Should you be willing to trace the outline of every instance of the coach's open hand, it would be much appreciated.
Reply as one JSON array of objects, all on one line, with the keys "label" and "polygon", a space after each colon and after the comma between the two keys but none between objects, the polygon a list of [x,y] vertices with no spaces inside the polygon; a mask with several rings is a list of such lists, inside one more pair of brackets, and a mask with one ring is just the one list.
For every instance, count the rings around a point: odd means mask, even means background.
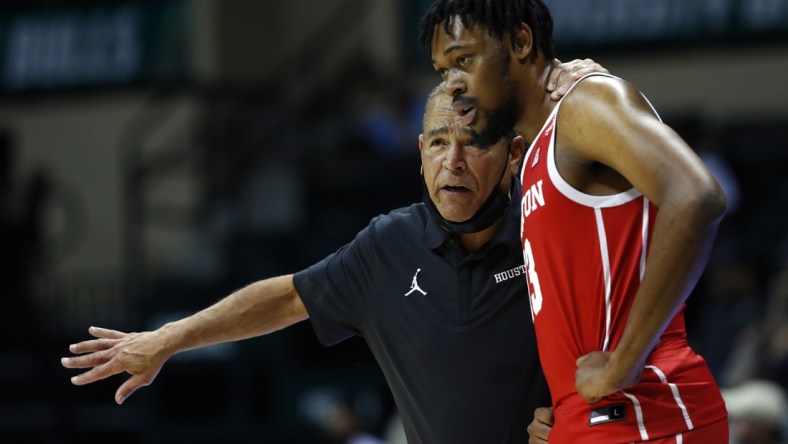
[{"label": "coach's open hand", "polygon": [[307,311],[294,287],[292,275],[285,275],[254,282],[236,291],[213,305],[185,318],[164,325],[153,331],[137,333],[128,333],[91,326],[89,333],[96,338],[71,345],[70,352],[80,355],[61,359],[63,366],[67,368],[86,368],[91,369],[70,379],[74,385],[85,385],[124,372],[132,376],[116,390],[115,401],[120,404],[139,388],[151,384],[167,360],[176,353],[209,345],[261,336],[284,328],[308,318]]},{"label": "coach's open hand", "polygon": [[139,388],[149,385],[154,379],[165,362],[173,354],[167,352],[157,332],[127,333],[90,326],[89,333],[97,339],[84,341],[70,346],[70,351],[81,356],[61,358],[61,364],[67,368],[90,368],[90,370],[71,378],[71,382],[76,385],[85,385],[124,372],[128,373],[132,376],[120,386],[115,395],[115,402],[120,404]]},{"label": "coach's open hand", "polygon": [[563,97],[572,85],[579,79],[591,73],[607,73],[609,71],[591,59],[586,59],[582,60],[576,59],[569,62],[563,63],[557,59],[553,59],[553,68],[550,73],[547,86],[547,90],[551,93],[551,99],[558,100]]}]

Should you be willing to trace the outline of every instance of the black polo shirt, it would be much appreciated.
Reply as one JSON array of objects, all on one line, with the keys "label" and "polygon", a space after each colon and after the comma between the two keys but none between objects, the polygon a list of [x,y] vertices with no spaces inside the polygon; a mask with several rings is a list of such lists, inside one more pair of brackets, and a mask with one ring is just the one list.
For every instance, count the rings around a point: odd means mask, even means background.
[{"label": "black polo shirt", "polygon": [[536,407],[549,405],[549,393],[539,365],[519,239],[519,200],[508,209],[503,223],[491,241],[475,253],[465,254],[454,237],[439,227],[421,202],[377,217],[349,243],[322,261],[294,275],[295,286],[308,311],[317,336],[324,345],[331,345],[355,335],[363,336],[380,365],[391,389],[410,444],[468,444],[527,443],[527,428]]}]

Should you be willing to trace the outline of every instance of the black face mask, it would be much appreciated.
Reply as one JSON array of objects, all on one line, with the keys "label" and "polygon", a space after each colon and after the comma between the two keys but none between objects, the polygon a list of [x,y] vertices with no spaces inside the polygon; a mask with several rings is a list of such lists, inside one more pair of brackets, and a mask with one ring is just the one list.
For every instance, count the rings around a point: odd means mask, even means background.
[{"label": "black face mask", "polygon": [[507,160],[497,182],[488,198],[475,214],[469,219],[463,222],[453,222],[446,219],[441,215],[431,198],[425,181],[422,174],[423,194],[423,200],[429,212],[442,228],[450,233],[457,235],[479,232],[493,225],[496,221],[500,219],[509,206],[511,198],[509,192],[504,192],[498,185],[503,178],[509,164],[507,155]]}]

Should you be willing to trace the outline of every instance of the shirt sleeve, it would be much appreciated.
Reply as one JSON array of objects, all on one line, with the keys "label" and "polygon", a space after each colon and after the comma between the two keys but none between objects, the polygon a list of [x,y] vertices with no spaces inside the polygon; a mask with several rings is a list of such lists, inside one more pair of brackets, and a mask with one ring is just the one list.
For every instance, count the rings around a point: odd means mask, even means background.
[{"label": "shirt sleeve", "polygon": [[294,285],[309,314],[311,322],[318,338],[323,345],[329,346],[355,335],[360,335],[367,302],[370,292],[371,277],[376,263],[374,251],[374,227],[378,218],[374,218],[370,225],[359,233],[354,240],[321,261],[294,275]]}]

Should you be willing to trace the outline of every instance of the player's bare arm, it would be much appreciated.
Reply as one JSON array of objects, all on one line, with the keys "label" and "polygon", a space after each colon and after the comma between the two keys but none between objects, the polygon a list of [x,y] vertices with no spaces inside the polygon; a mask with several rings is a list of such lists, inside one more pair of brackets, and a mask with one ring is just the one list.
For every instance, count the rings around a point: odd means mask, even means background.
[{"label": "player's bare arm", "polygon": [[[612,353],[595,352],[579,359],[576,380],[578,391],[585,399],[594,402],[609,394],[637,383],[640,379],[643,366],[660,335],[695,285],[706,263],[718,225],[726,206],[725,195],[717,181],[690,147],[671,129],[659,121],[649,105],[637,91],[625,82],[609,78],[591,78],[582,82],[566,99],[560,110],[562,127],[557,133],[559,149],[577,162],[566,167],[568,178],[588,187],[597,186],[592,177],[584,176],[577,164],[597,162],[608,167],[638,189],[659,208],[646,261],[646,270],[620,342]],[[614,188],[622,185],[613,174],[607,185]]]},{"label": "player's bare arm", "polygon": [[255,337],[276,331],[308,318],[306,310],[293,285],[292,274],[256,282],[237,291],[211,306],[189,317],[165,325],[153,332],[127,333],[95,327],[89,328],[89,333],[96,338],[71,345],[69,350],[77,356],[62,358],[62,366],[69,368],[86,368],[90,370],[71,378],[74,385],[85,385],[124,372],[132,375],[118,388],[114,399],[119,405],[136,390],[153,382],[164,363],[172,356],[179,352],[218,343]]}]

